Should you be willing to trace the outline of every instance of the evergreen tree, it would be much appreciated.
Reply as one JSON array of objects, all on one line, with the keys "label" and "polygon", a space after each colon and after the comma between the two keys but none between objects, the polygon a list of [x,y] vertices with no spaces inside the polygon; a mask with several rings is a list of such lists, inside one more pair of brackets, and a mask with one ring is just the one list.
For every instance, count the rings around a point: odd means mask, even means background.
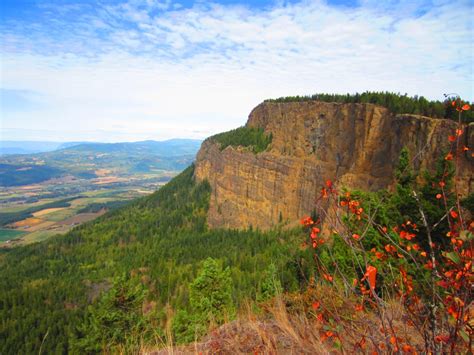
[{"label": "evergreen tree", "polygon": [[277,271],[276,267],[274,263],[270,263],[267,269],[264,274],[266,274],[260,286],[259,293],[257,297],[257,301],[264,301],[268,300],[277,295],[281,294],[283,290]]},{"label": "evergreen tree", "polygon": [[198,276],[190,285],[190,302],[194,313],[196,313],[203,322],[213,322],[220,325],[226,317],[232,317],[235,311],[232,299],[232,281],[229,268],[223,269],[216,259],[209,258],[204,261],[203,266]]}]

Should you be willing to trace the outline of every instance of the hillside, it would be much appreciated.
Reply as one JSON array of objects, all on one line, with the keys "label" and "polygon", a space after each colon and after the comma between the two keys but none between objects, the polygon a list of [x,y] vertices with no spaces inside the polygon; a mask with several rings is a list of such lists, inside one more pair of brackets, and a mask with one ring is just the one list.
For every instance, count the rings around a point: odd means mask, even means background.
[{"label": "hillside", "polygon": [[[300,252],[293,250],[292,233],[281,231],[263,234],[256,231],[207,231],[205,222],[209,196],[209,185],[205,183],[194,184],[192,166],[153,195],[139,200],[132,204],[75,229],[66,236],[55,238],[51,241],[0,252],[0,337],[5,340],[0,347],[1,354],[38,352],[46,332],[50,332],[42,348],[46,353],[76,349],[100,349],[100,337],[109,335],[87,328],[95,308],[87,306],[122,277],[131,285],[140,279],[147,280],[140,296],[152,302],[152,312],[143,319],[154,323],[144,324],[138,329],[115,324],[122,332],[115,341],[119,344],[127,339],[136,345],[141,339],[129,340],[142,332],[148,341],[158,334],[164,337],[167,307],[189,310],[189,294],[185,286],[195,277],[200,263],[208,257],[219,259],[228,267],[234,284],[233,297],[237,306],[245,297],[254,298],[265,275],[265,271],[272,262],[281,272],[285,288],[298,290],[298,280],[295,268]],[[122,316],[131,317],[142,309],[140,308]],[[84,337],[88,339],[86,345],[77,343]],[[94,303],[99,311],[102,305]]]},{"label": "hillside", "polygon": [[[297,102],[266,102],[254,108],[245,127],[211,137],[203,143],[196,162],[157,191],[48,241],[0,251],[0,340],[0,353],[137,353],[180,344],[191,344],[180,350],[211,353],[254,352],[335,353],[462,352],[469,346],[472,303],[472,255],[473,229],[472,160],[463,145],[472,144],[471,126],[446,120],[390,112],[387,108],[367,103],[332,103],[304,100]],[[109,151],[121,151],[122,147],[108,147]]]}]

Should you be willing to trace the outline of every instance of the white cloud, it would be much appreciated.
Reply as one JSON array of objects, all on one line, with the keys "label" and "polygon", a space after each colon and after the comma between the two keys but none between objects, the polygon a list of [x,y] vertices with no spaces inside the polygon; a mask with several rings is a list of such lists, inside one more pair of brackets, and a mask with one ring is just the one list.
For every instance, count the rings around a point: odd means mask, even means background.
[{"label": "white cloud", "polygon": [[[413,5],[412,1],[392,3],[381,8],[380,2],[367,1],[357,8],[333,7],[321,1],[306,1],[257,10],[245,7],[200,3],[191,8],[180,8],[171,3],[148,0],[98,8],[72,6],[50,14],[46,21],[35,23],[10,23],[2,28],[2,88],[39,92],[46,101],[34,112],[2,111],[4,134],[45,128],[65,134],[64,140],[78,139],[80,130],[84,136],[96,131],[94,140],[113,140],[202,136],[233,128],[244,123],[250,110],[265,98],[319,92],[352,92],[368,90],[389,90],[441,99],[444,92],[457,92],[467,99],[473,100],[472,52],[473,34],[470,3],[466,2]],[[74,14],[69,19],[65,13]]]}]

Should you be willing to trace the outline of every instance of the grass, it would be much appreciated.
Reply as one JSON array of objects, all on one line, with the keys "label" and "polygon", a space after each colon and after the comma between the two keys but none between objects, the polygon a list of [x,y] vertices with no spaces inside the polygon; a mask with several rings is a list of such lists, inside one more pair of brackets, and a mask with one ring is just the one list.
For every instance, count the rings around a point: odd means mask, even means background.
[{"label": "grass", "polygon": [[34,232],[27,234],[24,238],[24,243],[26,244],[43,241],[59,233],[58,231],[41,230],[39,231]]},{"label": "grass", "polygon": [[[356,303],[327,286],[317,285],[301,293],[291,294],[285,293],[276,295],[273,299],[257,305],[250,302],[243,305],[236,320],[228,321],[220,327],[210,327],[206,336],[186,345],[175,345],[170,334],[164,339],[157,339],[155,346],[144,346],[139,353],[156,355],[179,354],[210,354],[219,353],[228,354],[235,353],[249,354],[253,353],[266,354],[312,354],[389,353],[391,334],[381,329],[389,324],[397,333],[397,342],[409,344],[415,350],[423,351],[423,340],[416,327],[407,324],[408,315],[398,299],[388,299],[385,308],[385,314],[379,318],[372,309],[368,308],[363,311],[354,313],[353,307]],[[316,310],[313,306],[316,301],[322,305]],[[324,317],[320,319],[318,315],[322,313],[324,308]]]},{"label": "grass", "polygon": [[27,233],[24,233],[26,232],[10,229],[0,229],[0,242],[5,242],[5,241],[19,237]]}]

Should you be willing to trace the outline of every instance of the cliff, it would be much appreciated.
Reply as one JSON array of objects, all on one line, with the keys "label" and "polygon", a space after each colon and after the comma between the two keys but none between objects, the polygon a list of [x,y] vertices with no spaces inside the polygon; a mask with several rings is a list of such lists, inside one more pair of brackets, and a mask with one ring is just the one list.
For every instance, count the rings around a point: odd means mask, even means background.
[{"label": "cliff", "polygon": [[[315,201],[325,181],[329,179],[347,187],[374,191],[392,186],[394,182],[394,173],[401,149],[405,146],[409,149],[416,171],[433,168],[437,158],[449,150],[448,136],[456,130],[456,122],[414,115],[394,115],[386,108],[370,104],[344,104],[307,101],[286,103],[266,102],[256,107],[250,114],[247,127],[261,128],[273,137],[272,142],[265,152],[255,154],[246,148],[229,146],[222,150],[217,142],[211,138],[203,143],[196,159],[195,178],[199,181],[207,179],[212,189],[208,219],[210,227],[244,228],[250,225],[264,229],[281,220],[295,221],[313,210]],[[470,150],[460,159],[460,191],[465,195],[473,191],[473,173],[474,161]],[[466,146],[474,146],[474,127],[471,123],[461,138]]]}]

